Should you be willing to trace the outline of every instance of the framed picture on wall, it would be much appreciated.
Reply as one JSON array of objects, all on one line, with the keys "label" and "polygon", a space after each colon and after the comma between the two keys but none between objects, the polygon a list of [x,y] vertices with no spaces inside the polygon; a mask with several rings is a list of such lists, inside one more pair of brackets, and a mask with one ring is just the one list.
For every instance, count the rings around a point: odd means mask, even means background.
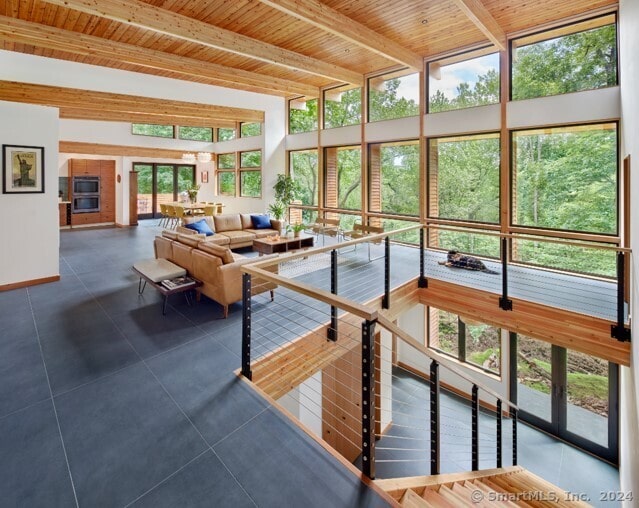
[{"label": "framed picture on wall", "polygon": [[3,188],[3,194],[44,193],[44,147],[39,147],[3,144],[3,176],[2,180]]},{"label": "framed picture on wall", "polygon": [[204,183],[208,183],[208,171],[203,171],[201,174],[201,182]]}]

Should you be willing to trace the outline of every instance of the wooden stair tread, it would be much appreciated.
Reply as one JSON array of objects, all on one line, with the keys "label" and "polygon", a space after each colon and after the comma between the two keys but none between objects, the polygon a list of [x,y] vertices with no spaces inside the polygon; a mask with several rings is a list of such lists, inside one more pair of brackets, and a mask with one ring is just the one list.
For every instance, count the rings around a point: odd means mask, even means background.
[{"label": "wooden stair tread", "polygon": [[438,491],[440,495],[441,495],[450,501],[455,503],[457,507],[462,506],[469,508],[474,508],[475,505],[470,500],[465,498],[464,496],[448,487],[446,485],[442,485]]},{"label": "wooden stair tread", "polygon": [[422,494],[422,498],[432,506],[435,506],[441,508],[457,508],[456,504],[451,502],[436,491],[427,487]]},{"label": "wooden stair tread", "polygon": [[429,503],[415,492],[411,489],[407,489],[404,494],[401,500],[401,506],[405,508],[419,508],[432,507],[433,505]]}]

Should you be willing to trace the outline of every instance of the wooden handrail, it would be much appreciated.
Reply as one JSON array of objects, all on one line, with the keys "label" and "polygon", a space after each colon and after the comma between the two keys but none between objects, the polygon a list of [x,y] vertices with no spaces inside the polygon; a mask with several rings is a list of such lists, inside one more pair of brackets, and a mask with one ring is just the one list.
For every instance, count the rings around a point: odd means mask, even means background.
[{"label": "wooden handrail", "polygon": [[[357,303],[345,298],[307,284],[298,282],[258,267],[256,263],[242,265],[240,268],[242,272],[292,290],[341,309],[367,320],[373,320],[377,319],[377,310],[373,308]],[[281,258],[275,261],[280,262]]]},{"label": "wooden handrail", "polygon": [[471,378],[461,370],[461,368],[453,361],[434,353],[398,326],[385,316],[384,311],[378,311],[377,323],[401,339],[408,345],[416,349],[423,354],[436,361],[441,365],[471,384],[477,385],[480,389],[505,403],[514,409],[518,409],[518,406],[476,380]]}]

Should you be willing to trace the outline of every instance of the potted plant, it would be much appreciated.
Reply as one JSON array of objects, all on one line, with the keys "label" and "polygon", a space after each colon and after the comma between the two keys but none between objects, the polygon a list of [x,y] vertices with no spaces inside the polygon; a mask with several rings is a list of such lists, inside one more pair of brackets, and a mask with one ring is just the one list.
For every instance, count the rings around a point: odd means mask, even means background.
[{"label": "potted plant", "polygon": [[290,227],[293,232],[295,238],[299,237],[302,230],[303,231],[306,227],[306,225],[302,223],[296,223],[291,225],[290,226]]},{"label": "potted plant", "polygon": [[281,220],[284,218],[286,211],[286,206],[283,202],[279,201],[275,201],[275,202],[269,205],[268,208],[269,213],[273,216],[273,218],[277,220]]},{"label": "potted plant", "polygon": [[277,180],[274,186],[275,196],[276,201],[281,201],[287,208],[291,202],[295,200],[300,192],[300,184],[294,180],[291,176],[283,174],[277,174]]},{"label": "potted plant", "polygon": [[197,195],[200,188],[200,184],[194,184],[188,189],[187,190],[191,203],[196,203],[197,201]]}]

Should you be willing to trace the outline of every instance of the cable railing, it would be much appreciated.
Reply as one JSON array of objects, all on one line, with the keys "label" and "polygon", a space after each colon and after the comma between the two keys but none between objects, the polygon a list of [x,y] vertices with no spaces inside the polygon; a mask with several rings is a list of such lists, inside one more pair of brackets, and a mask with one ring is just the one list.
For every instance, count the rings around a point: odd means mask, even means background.
[{"label": "cable railing", "polygon": [[[501,467],[505,434],[516,436],[517,407],[498,394],[470,377],[453,362],[432,352],[393,323],[384,309],[392,307],[390,278],[393,233],[385,233],[368,238],[284,256],[274,261],[259,262],[243,267],[243,312],[242,373],[273,398],[285,402],[292,392],[302,419],[320,431],[322,437],[349,460],[359,465],[369,478],[376,478],[376,466],[383,468],[383,477],[440,473],[442,465],[442,450],[446,453],[444,470],[450,470],[452,457],[460,470],[479,469],[481,456],[490,461],[490,467]],[[349,249],[366,240],[381,243],[384,253],[382,267],[370,271],[371,266],[359,266],[365,281],[351,281],[345,286],[340,272],[338,295],[335,273],[354,269],[354,260],[339,262],[338,249]],[[431,360],[428,378],[410,377],[414,387],[408,390],[403,386],[411,375],[392,362],[393,348],[387,341],[390,334]],[[470,404],[461,403],[440,391],[439,365],[474,386]],[[379,304],[373,303],[376,290],[362,292],[361,287],[370,288],[372,279],[381,277],[383,296]],[[319,288],[307,283],[317,271],[330,274],[327,287]],[[257,284],[278,284],[274,301],[264,297]],[[502,409],[508,407],[513,426],[509,434],[502,429]],[[492,410],[480,409],[478,392],[497,401]],[[341,295],[343,290],[370,300],[359,303]],[[512,450],[510,462],[516,463],[516,441],[510,437]],[[328,268],[321,259],[328,251],[331,257]],[[459,424],[462,412],[467,412],[465,425]],[[460,440],[462,433],[468,440]]]},{"label": "cable railing", "polygon": [[[419,288],[433,288],[437,280],[496,293],[495,313],[511,314],[514,297],[521,299],[517,277],[536,287],[529,273],[539,271],[552,282],[549,291],[556,294],[570,289],[574,301],[579,296],[574,284],[580,277],[519,266],[511,261],[511,244],[519,235],[486,232],[499,241],[501,252],[498,260],[485,262],[496,275],[441,266],[447,254],[440,250],[425,248],[425,236],[440,226],[415,226],[331,244],[242,266],[243,304],[242,353],[241,373],[282,405],[295,407],[293,414],[370,478],[425,475],[517,464],[517,406],[481,380],[485,374],[473,375],[454,360],[425,346],[425,338],[419,341],[393,322],[402,314],[419,303]],[[627,333],[623,283],[626,249],[604,247],[617,255],[618,282],[584,279],[585,294],[601,307],[601,291],[618,298],[616,330],[623,336]],[[462,397],[441,388],[453,378],[464,387]],[[419,237],[419,246],[392,241],[413,234]],[[259,288],[260,284],[277,285],[274,301]],[[446,297],[453,301],[461,297],[446,285]],[[375,256],[359,246],[367,241],[377,252]],[[474,317],[472,305],[464,310],[468,317]],[[401,360],[410,350],[411,362]],[[512,425],[504,426],[504,419],[509,419]]]}]

